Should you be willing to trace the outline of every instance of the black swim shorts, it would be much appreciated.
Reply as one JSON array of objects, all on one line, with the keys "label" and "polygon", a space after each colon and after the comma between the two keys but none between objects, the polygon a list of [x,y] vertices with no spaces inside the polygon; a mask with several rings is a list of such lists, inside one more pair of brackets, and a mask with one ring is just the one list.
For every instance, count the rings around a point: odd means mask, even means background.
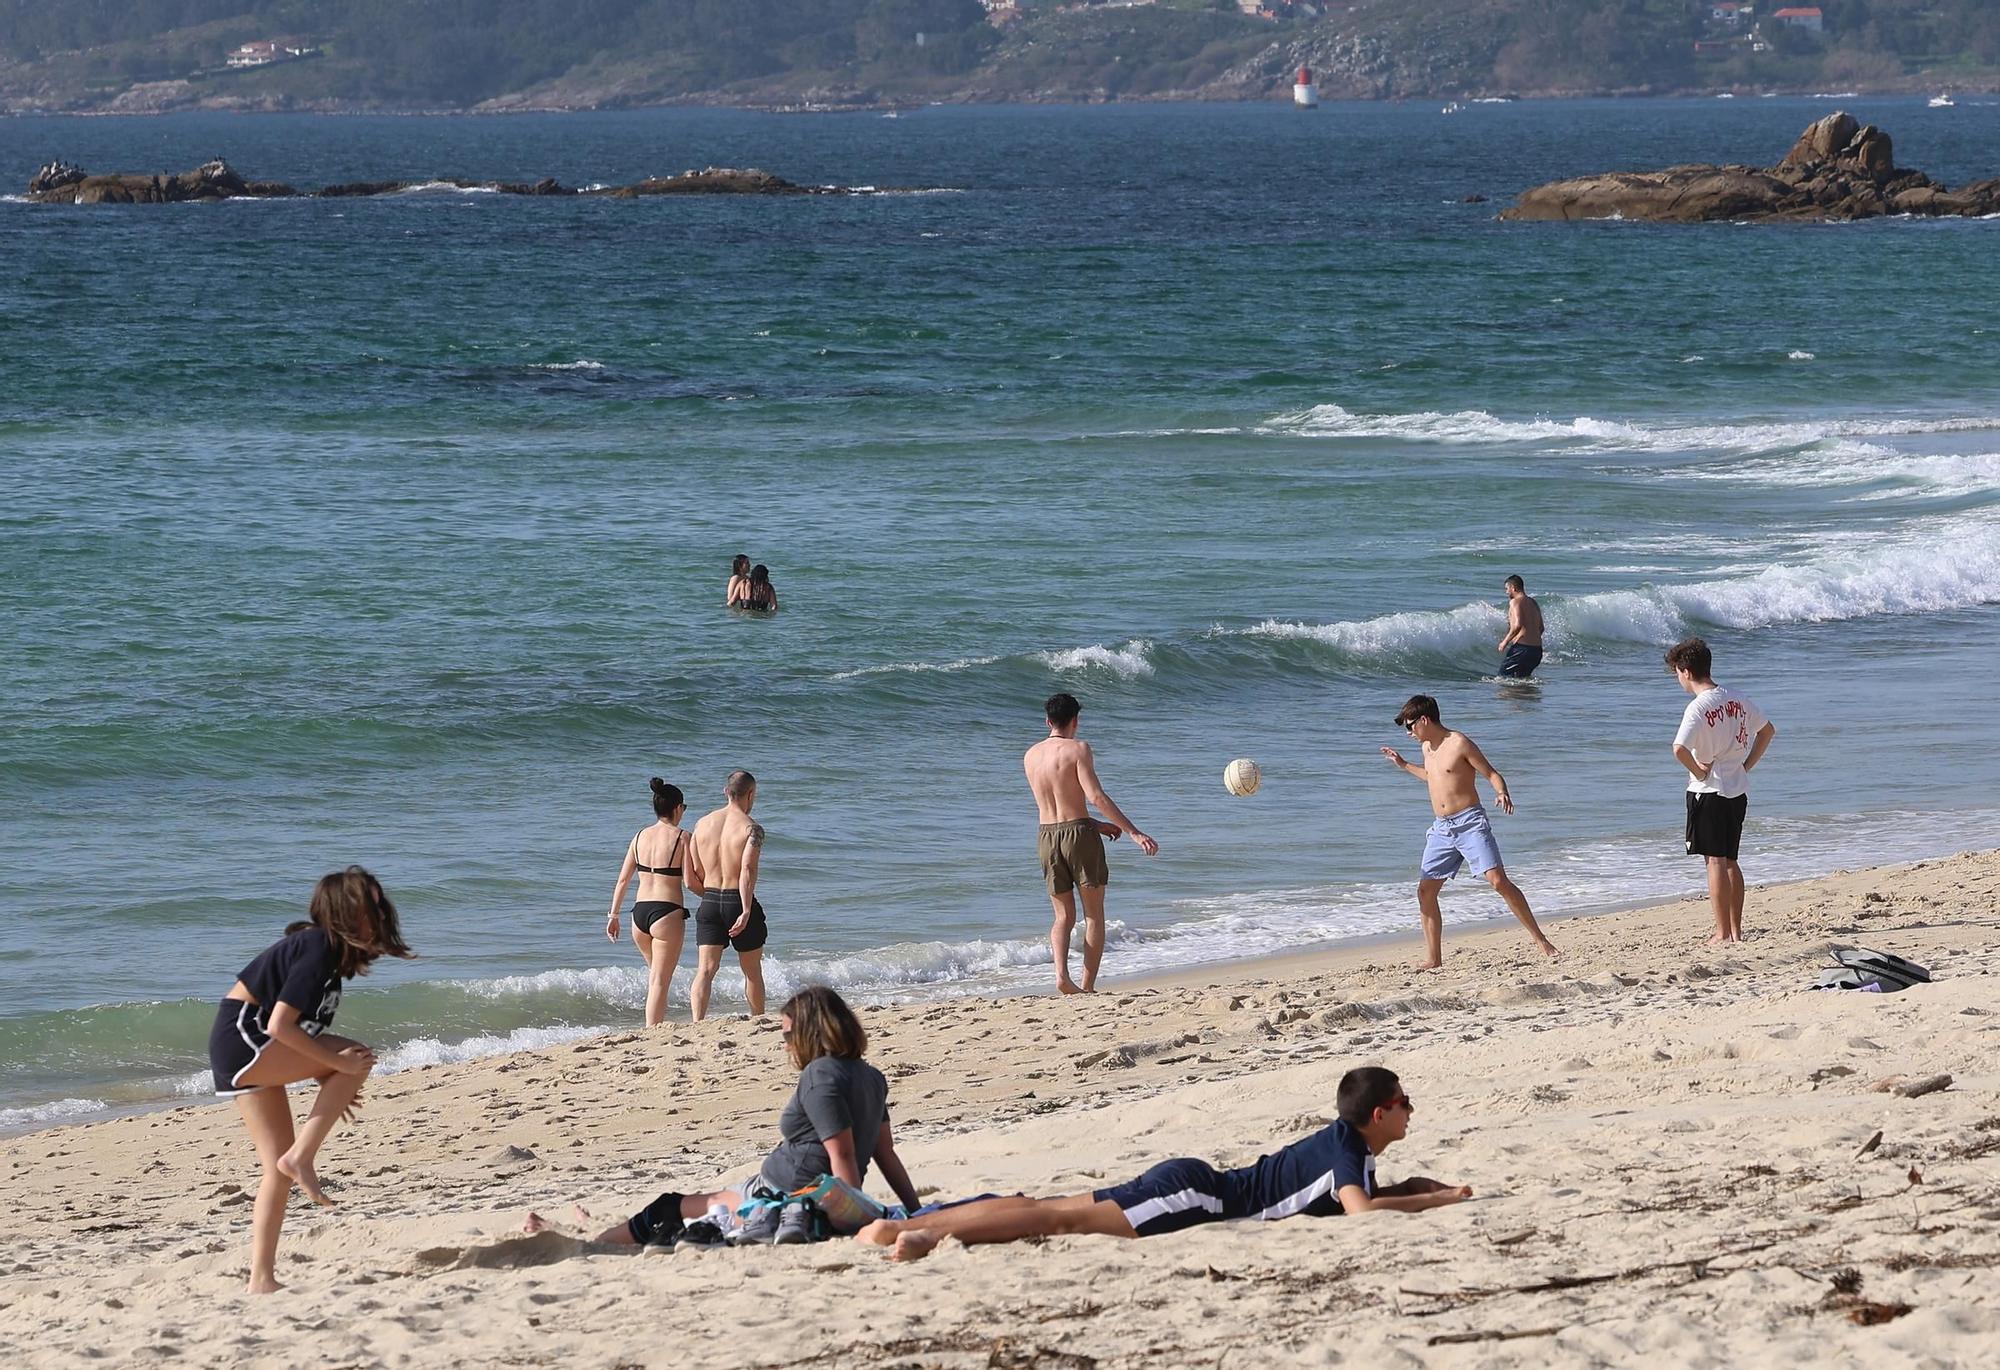
[{"label": "black swim shorts", "polygon": [[695,918],[697,947],[729,945],[739,953],[760,950],[767,941],[768,931],[764,911],[759,901],[753,900],[750,918],[742,933],[731,937],[729,930],[743,912],[740,891],[730,889],[705,893]]},{"label": "black swim shorts", "polygon": [[1509,647],[1503,656],[1500,671],[1501,677],[1529,679],[1544,658],[1543,647],[1516,643]]},{"label": "black swim shorts", "polygon": [[1689,792],[1686,797],[1686,849],[1688,854],[1737,860],[1747,812],[1747,794],[1728,798],[1718,794]]}]

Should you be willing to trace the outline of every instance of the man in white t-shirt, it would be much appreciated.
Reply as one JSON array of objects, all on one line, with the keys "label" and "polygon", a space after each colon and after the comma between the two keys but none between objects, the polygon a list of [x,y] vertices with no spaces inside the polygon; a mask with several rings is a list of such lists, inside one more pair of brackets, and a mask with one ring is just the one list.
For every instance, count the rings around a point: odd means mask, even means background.
[{"label": "man in white t-shirt", "polygon": [[1684,690],[1695,697],[1686,710],[1673,744],[1674,757],[1690,776],[1686,799],[1686,853],[1706,858],[1709,892],[1718,928],[1710,943],[1742,941],[1743,879],[1737,857],[1747,809],[1749,774],[1763,756],[1775,734],[1775,727],[1752,701],[1712,681],[1712,652],[1700,637],[1690,637],[1671,648],[1664,659]]}]

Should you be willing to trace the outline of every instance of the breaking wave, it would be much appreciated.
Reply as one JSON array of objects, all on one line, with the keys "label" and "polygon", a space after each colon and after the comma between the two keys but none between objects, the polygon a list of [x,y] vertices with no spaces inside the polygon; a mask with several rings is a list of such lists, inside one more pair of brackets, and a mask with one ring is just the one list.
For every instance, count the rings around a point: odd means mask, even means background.
[{"label": "breaking wave", "polygon": [[1728,451],[1750,454],[1802,448],[1835,440],[2000,430],[2000,416],[1947,419],[1838,419],[1650,426],[1595,417],[1507,419],[1479,410],[1398,414],[1358,414],[1336,404],[1325,404],[1268,419],[1257,431],[1268,434],[1331,438],[1371,438],[1451,444],[1563,443],[1578,451],[1663,452]]}]

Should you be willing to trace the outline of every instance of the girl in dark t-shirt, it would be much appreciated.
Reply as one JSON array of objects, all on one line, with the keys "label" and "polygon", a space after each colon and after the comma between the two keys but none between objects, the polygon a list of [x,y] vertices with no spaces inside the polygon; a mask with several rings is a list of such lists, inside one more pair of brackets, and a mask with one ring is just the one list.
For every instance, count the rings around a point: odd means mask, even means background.
[{"label": "girl in dark t-shirt", "polygon": [[[365,972],[380,955],[413,956],[402,938],[395,908],[376,878],[357,865],[321,878],[310,902],[310,922],[298,924],[246,966],[219,1006],[209,1042],[217,1095],[234,1098],[262,1162],[263,1172],[253,1212],[249,1293],[274,1292],[276,1248],[291,1187],[296,1183],[315,1204],[331,1205],[317,1178],[314,1158],[336,1120],[350,1113],[375,1059],[367,1045],[327,1032],[339,1003],[343,981]],[[315,1079],[321,1087],[307,1120],[295,1130],[285,1086]]]}]

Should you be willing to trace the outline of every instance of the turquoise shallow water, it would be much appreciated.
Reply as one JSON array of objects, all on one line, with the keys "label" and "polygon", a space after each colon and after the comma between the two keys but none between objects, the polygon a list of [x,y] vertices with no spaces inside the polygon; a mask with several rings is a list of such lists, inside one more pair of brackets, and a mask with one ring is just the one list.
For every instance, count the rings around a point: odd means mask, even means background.
[{"label": "turquoise shallow water", "polygon": [[[1508,773],[1522,811],[1499,825],[1510,866],[1542,911],[1578,911],[1697,887],[1678,845],[1679,782],[1665,748],[1683,701],[1657,664],[1662,644],[1697,629],[1782,729],[1752,806],[1752,880],[1992,844],[2000,548],[1995,223],[1676,228],[1497,224],[1491,202],[1555,174],[1692,159],[1772,161],[1826,101],[1426,106],[932,109],[891,120],[690,111],[513,119],[0,120],[0,186],[61,155],[94,168],[183,167],[220,152],[247,173],[303,182],[442,174],[612,182],[710,164],[759,164],[794,179],[934,189],[864,198],[556,203],[437,191],[375,201],[69,209],[0,202],[0,813],[0,1127],[187,1089],[215,998],[333,865],[361,859],[391,884],[423,959],[371,976],[341,1018],[404,1064],[498,1050],[637,1017],[637,955],[601,939],[604,893],[658,773],[706,801],[738,764],[760,775],[777,982],[821,977],[872,998],[1037,985],[1048,976],[1030,809],[1017,764],[1051,688],[1079,693],[1112,791],[1164,846],[1152,862],[1115,849],[1113,971],[1200,963],[1407,927],[1424,799],[1375,755],[1404,696],[1432,691]],[[1850,101],[1895,134],[1900,158],[1954,183],[2000,170],[2000,109]],[[1500,578],[1518,570],[1543,597],[1555,632],[1538,691],[1492,683]],[[729,555],[767,560],[788,606],[774,622],[741,622],[718,610]],[[1264,762],[1264,792],[1232,802],[1218,780],[1232,755]],[[1452,919],[1498,912],[1484,890],[1451,890]]]}]

